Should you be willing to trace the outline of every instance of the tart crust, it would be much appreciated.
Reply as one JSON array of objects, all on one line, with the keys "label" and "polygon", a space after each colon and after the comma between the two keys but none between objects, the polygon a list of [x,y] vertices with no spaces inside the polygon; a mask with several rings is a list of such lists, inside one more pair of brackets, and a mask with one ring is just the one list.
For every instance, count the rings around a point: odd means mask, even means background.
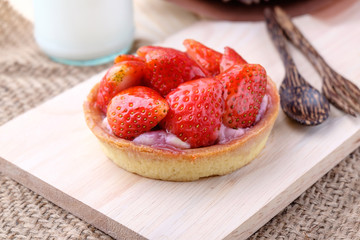
[{"label": "tart crust", "polygon": [[177,151],[155,148],[148,146],[137,144],[131,141],[119,138],[112,134],[102,125],[104,114],[95,105],[99,84],[96,84],[90,92],[83,106],[87,125],[100,142],[105,155],[117,165],[126,170],[148,178],[175,181],[194,181],[200,178],[218,175],[225,175],[238,169],[251,162],[260,152],[264,147],[277,117],[279,109],[279,97],[275,83],[268,76],[268,84],[267,91],[270,101],[266,111],[259,122],[248,130],[244,135],[227,143],[200,148],[188,149]]}]

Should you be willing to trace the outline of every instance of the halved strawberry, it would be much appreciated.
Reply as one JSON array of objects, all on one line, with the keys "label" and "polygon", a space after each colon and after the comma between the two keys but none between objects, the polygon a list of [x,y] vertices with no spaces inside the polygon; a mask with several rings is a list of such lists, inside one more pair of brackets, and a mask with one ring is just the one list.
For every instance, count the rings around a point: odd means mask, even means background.
[{"label": "halved strawberry", "polygon": [[[147,47],[145,56],[146,68],[146,73],[145,82],[148,86],[157,91],[164,96],[174,89],[180,84],[187,81],[194,79],[200,78],[205,76],[205,75],[199,66],[198,66],[184,53],[180,51],[173,49],[169,48],[153,47]],[[142,50],[145,48],[140,48],[140,55]]]},{"label": "halved strawberry", "polygon": [[100,109],[105,113],[106,113],[107,106],[110,101],[116,94],[125,89],[133,86],[140,85],[145,74],[145,63],[140,61],[123,61],[114,65],[109,69],[101,80],[99,89],[97,97],[97,104]]},{"label": "halved strawberry", "polygon": [[141,86],[135,86],[119,92],[115,97],[113,97],[108,107],[107,116],[108,122],[114,134],[121,138],[131,140],[142,133],[149,131],[159,123],[167,114],[169,107],[165,99],[155,91],[147,87]]},{"label": "halved strawberry", "polygon": [[162,47],[158,46],[143,46],[137,49],[136,54],[140,57],[145,58],[148,53],[153,51],[160,50],[166,50],[170,51],[172,50],[179,51],[171,48]]},{"label": "halved strawberry", "polygon": [[221,124],[221,118],[223,113],[224,101],[222,97],[223,91],[223,85],[218,81],[211,78],[204,78],[187,82],[180,85],[166,96],[166,99],[169,104],[170,109],[166,117],[162,123],[165,127],[166,130],[178,136],[181,140],[190,144],[192,148],[212,145],[217,140]]},{"label": "halved strawberry", "polygon": [[186,39],[183,43],[186,49],[186,51],[190,58],[192,58],[198,65],[202,67],[202,69],[206,71],[208,77],[209,76],[210,77],[219,74],[220,70],[219,66],[222,56],[222,54],[192,39]]},{"label": "halved strawberry", "polygon": [[221,59],[220,66],[220,72],[224,72],[225,71],[234,65],[242,65],[247,64],[246,60],[245,60],[233,49],[229,47],[225,47],[224,49],[224,53]]},{"label": "halved strawberry", "polygon": [[114,60],[114,64],[116,64],[120,62],[127,61],[139,61],[143,62],[145,58],[137,56],[128,54],[121,54],[123,55],[118,55]]},{"label": "halved strawberry", "polygon": [[217,79],[223,83],[225,87],[224,93],[225,105],[225,110],[223,116],[223,124],[231,128],[245,128],[254,124],[257,115],[259,111],[262,100],[266,92],[267,78],[265,69],[260,64],[246,64],[241,66],[235,65],[217,76]]}]

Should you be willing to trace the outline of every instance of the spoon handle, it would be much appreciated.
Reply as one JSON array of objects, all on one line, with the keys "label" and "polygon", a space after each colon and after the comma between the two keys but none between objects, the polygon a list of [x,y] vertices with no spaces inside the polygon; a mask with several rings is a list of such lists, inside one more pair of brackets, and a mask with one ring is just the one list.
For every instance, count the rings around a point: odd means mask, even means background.
[{"label": "spoon handle", "polygon": [[293,23],[284,11],[279,7],[274,7],[274,16],[276,21],[279,26],[289,39],[297,48],[303,52],[319,73],[322,75],[323,71],[322,66],[325,62],[325,61],[310,43]]},{"label": "spoon handle", "polygon": [[273,41],[283,61],[285,66],[286,76],[287,76],[284,80],[286,85],[289,87],[307,85],[307,83],[300,77],[294,61],[289,52],[286,45],[286,39],[280,27],[276,21],[273,11],[269,8],[265,8],[264,14],[268,30]]},{"label": "spoon handle", "polygon": [[288,38],[309,60],[318,72],[323,80],[323,91],[327,98],[336,106],[345,112],[355,116],[356,112],[360,113],[360,89],[354,84],[339,74],[329,66],[321,55],[316,50],[295,25],[287,14],[279,7],[275,7],[274,16],[276,21]]}]

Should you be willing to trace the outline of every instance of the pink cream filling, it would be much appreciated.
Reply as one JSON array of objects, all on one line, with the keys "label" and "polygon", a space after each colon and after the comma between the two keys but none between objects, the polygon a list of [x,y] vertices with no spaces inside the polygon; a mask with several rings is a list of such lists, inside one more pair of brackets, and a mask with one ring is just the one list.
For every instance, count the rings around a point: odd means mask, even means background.
[{"label": "pink cream filling", "polygon": [[[184,142],[175,135],[164,130],[157,130],[144,133],[135,138],[133,141],[138,144],[146,145],[162,149],[176,150],[189,149],[191,144]],[[233,140],[239,138],[245,134],[252,127],[246,128],[232,129],[222,124],[220,128],[218,140],[218,144],[224,144]],[[256,118],[255,123],[261,120],[267,109],[271,105],[269,95],[265,95],[260,106],[259,112]],[[112,134],[112,132],[107,120],[105,117],[102,124],[106,130]]]}]

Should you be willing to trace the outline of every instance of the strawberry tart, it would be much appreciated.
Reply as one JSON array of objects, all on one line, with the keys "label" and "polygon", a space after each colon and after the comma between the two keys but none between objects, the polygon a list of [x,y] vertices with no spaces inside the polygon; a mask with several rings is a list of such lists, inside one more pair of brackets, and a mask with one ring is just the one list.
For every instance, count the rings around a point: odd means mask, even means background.
[{"label": "strawberry tart", "polygon": [[99,140],[106,156],[123,169],[149,178],[173,181],[192,181],[200,178],[230,173],[251,162],[264,147],[278,114],[279,108],[279,96],[274,82],[268,77],[264,68],[258,64],[249,64],[232,48],[226,46],[222,54],[192,39],[184,40],[185,52],[170,48],[151,46],[146,46],[139,48],[136,55],[121,55],[116,58],[114,64],[106,73],[99,83],[93,87],[84,103],[85,118],[89,128]]}]

